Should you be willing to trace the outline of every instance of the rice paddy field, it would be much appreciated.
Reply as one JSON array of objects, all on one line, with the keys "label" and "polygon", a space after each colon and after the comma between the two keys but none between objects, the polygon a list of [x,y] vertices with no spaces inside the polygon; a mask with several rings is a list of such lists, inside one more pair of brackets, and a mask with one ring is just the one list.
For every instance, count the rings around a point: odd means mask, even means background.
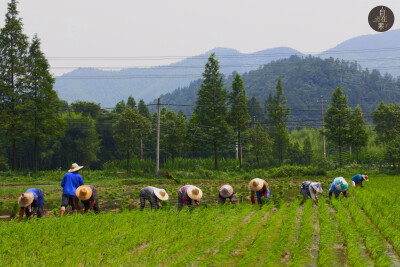
[{"label": "rice paddy field", "polygon": [[[364,182],[365,188],[348,188],[348,199],[328,199],[328,190],[333,178],[313,178],[322,183],[324,191],[316,205],[309,199],[301,206],[300,184],[304,179],[266,179],[270,185],[271,199],[262,206],[250,204],[247,181],[229,181],[234,186],[237,202],[232,205],[215,205],[222,181],[190,182],[203,189],[204,195],[199,207],[177,210],[175,206],[179,185],[167,181],[154,186],[166,188],[171,199],[158,211],[147,209],[142,212],[138,209],[138,196],[140,188],[149,184],[144,183],[137,184],[124,180],[108,184],[95,184],[100,190],[101,214],[72,214],[59,218],[57,213],[60,205],[61,191],[57,184],[35,186],[45,191],[46,218],[28,220],[18,223],[16,219],[0,220],[0,266],[37,264],[54,266],[59,265],[87,266],[98,265],[166,266],[273,266],[400,266],[400,198],[399,194],[400,182],[399,176],[370,177],[370,182]],[[10,214],[20,193],[33,185],[0,186],[1,214]],[[351,177],[345,177],[349,183]]]}]

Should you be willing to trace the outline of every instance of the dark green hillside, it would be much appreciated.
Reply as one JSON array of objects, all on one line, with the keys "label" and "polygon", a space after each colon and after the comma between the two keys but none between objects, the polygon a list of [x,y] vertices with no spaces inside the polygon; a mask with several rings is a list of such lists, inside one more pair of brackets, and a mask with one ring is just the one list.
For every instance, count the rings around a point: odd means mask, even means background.
[{"label": "dark green hillside", "polygon": [[[263,105],[269,93],[274,92],[278,78],[282,78],[284,93],[288,100],[288,105],[292,107],[291,121],[309,119],[310,121],[302,124],[314,125],[313,119],[319,119],[321,115],[319,102],[321,95],[328,101],[325,105],[329,104],[330,97],[338,85],[342,85],[344,93],[349,96],[349,106],[354,107],[359,103],[367,117],[383,99],[386,103],[400,102],[400,79],[395,79],[387,74],[383,77],[377,70],[363,70],[357,63],[331,59],[324,59],[309,56],[305,57],[291,56],[293,57],[272,62],[259,69],[243,74],[243,78],[248,99],[255,96]],[[202,80],[193,81],[189,86],[161,96],[161,103],[194,104]],[[175,110],[181,109],[187,114],[192,114],[192,107],[185,107],[169,106],[168,108]],[[227,88],[231,83],[231,75],[226,80]]]}]

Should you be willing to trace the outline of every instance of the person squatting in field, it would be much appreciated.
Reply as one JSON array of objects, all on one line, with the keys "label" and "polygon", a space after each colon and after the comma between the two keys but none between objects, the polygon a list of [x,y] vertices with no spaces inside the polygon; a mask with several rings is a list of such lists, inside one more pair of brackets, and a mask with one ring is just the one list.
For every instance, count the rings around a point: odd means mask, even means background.
[{"label": "person squatting in field", "polygon": [[140,209],[142,210],[144,209],[146,200],[148,200],[150,203],[151,208],[154,208],[159,209],[159,202],[168,200],[169,196],[168,195],[164,189],[159,189],[155,187],[149,186],[146,187],[142,188],[139,195],[140,199]]},{"label": "person squatting in field", "polygon": [[27,190],[26,189],[25,193],[21,194],[18,199],[18,203],[20,207],[19,217],[19,221],[21,221],[23,217],[24,213],[25,213],[27,218],[30,219],[36,214],[39,219],[43,216],[44,200],[44,195],[42,191],[40,189],[36,188],[32,188]]},{"label": "person squatting in field", "polygon": [[83,203],[84,207],[84,212],[88,212],[89,211],[94,210],[95,213],[100,213],[98,199],[98,194],[97,190],[94,186],[90,185],[81,185],[83,186],[79,186],[76,190],[76,197]]},{"label": "person squatting in field", "polygon": [[329,199],[331,199],[332,192],[333,193],[335,194],[335,198],[338,198],[341,192],[346,199],[347,195],[348,184],[347,181],[342,177],[338,177],[334,179],[331,186],[329,190]]},{"label": "person squatting in field", "polygon": [[234,199],[234,191],[232,187],[233,186],[226,184],[228,185],[223,185],[219,190],[218,204],[222,204],[225,203],[226,199],[229,198],[229,204],[233,204],[232,203]]},{"label": "person squatting in field", "polygon": [[351,178],[352,182],[352,186],[355,187],[357,186],[364,187],[363,183],[361,182],[365,181],[369,181],[368,178],[368,176],[363,174],[358,174],[356,175]]},{"label": "person squatting in field", "polygon": [[200,205],[199,204],[199,201],[202,197],[203,194],[201,190],[195,186],[191,185],[186,185],[182,187],[181,187],[178,192],[178,209],[180,209],[185,205],[193,207],[192,201],[193,199],[196,206]]},{"label": "person squatting in field", "polygon": [[270,192],[268,184],[265,180],[259,178],[255,178],[250,181],[249,185],[251,192],[251,200],[252,204],[255,204],[254,194],[256,194],[258,204],[263,204],[263,199],[270,199]]},{"label": "person squatting in field", "polygon": [[84,185],[83,179],[81,175],[79,174],[79,170],[83,168],[83,166],[79,166],[77,163],[73,163],[71,169],[69,169],[68,173],[65,174],[61,183],[61,187],[63,187],[61,210],[60,217],[61,215],[62,217],[65,212],[67,206],[69,205],[71,206],[73,211],[75,212],[80,209],[79,205],[78,204],[78,199],[76,196],[76,190],[79,186]]},{"label": "person squatting in field", "polygon": [[323,191],[321,183],[318,183],[310,181],[306,181],[301,184],[301,189],[300,193],[303,195],[303,199],[300,204],[301,205],[305,202],[308,196],[312,199],[313,199],[315,204],[319,203],[318,202],[318,198],[317,193],[322,193]]}]

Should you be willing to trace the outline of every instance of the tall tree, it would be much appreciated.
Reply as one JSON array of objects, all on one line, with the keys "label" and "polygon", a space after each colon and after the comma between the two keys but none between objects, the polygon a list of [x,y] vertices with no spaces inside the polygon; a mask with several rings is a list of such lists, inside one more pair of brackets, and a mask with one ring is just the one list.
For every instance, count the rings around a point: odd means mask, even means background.
[{"label": "tall tree", "polygon": [[264,114],[263,109],[259,101],[253,96],[250,100],[249,99],[247,104],[248,108],[248,112],[251,118],[251,120],[253,123],[260,122],[264,122],[265,118],[264,119]]},{"label": "tall tree", "polygon": [[308,136],[304,139],[303,148],[303,162],[305,166],[311,165],[312,161],[313,153],[311,141],[309,136]]},{"label": "tall tree", "polygon": [[257,163],[258,166],[262,167],[265,162],[265,161],[271,153],[272,149],[272,141],[269,136],[267,131],[262,127],[258,124],[256,124],[254,128],[249,129],[248,135],[249,141],[249,149],[250,153],[254,155],[256,159]]},{"label": "tall tree", "polygon": [[284,157],[284,151],[288,144],[289,140],[288,132],[286,128],[286,122],[290,114],[290,107],[286,107],[285,105],[287,101],[286,97],[283,96],[283,87],[281,83],[282,79],[279,77],[276,87],[276,96],[270,96],[266,103],[267,117],[268,123],[270,127],[271,134],[274,144],[274,150],[278,160],[279,166],[282,162]]},{"label": "tall tree", "polygon": [[125,110],[126,104],[125,106],[125,102],[126,101],[122,100],[121,101],[117,103],[113,111],[116,113],[120,114]]},{"label": "tall tree", "polygon": [[214,163],[215,169],[218,169],[218,147],[224,142],[226,142],[226,136],[229,131],[229,127],[226,120],[227,118],[227,97],[228,93],[224,86],[222,74],[219,71],[219,63],[215,57],[215,53],[212,53],[209,58],[205,66],[205,69],[202,75],[204,80],[198,93],[194,113],[197,114],[197,118],[199,123],[202,127],[204,134],[212,142],[214,153]]},{"label": "tall tree", "polygon": [[234,130],[237,134],[237,140],[239,152],[240,156],[239,155],[240,169],[242,166],[242,143],[241,136],[245,131],[249,129],[250,117],[247,107],[247,99],[244,86],[243,81],[240,75],[236,74],[232,84],[232,91],[229,95],[230,110],[228,114],[228,121],[232,126]]},{"label": "tall tree", "polygon": [[343,147],[349,145],[350,141],[350,124],[351,118],[350,113],[350,109],[347,102],[347,96],[343,94],[341,87],[340,85],[332,94],[331,102],[327,110],[325,118],[325,130],[326,138],[337,146],[339,151],[339,163],[341,168],[343,162],[342,157]]},{"label": "tall tree", "polygon": [[33,160],[34,172],[38,171],[38,150],[39,142],[48,137],[54,137],[62,135],[65,122],[61,116],[61,104],[56,92],[53,88],[54,80],[49,71],[49,63],[40,49],[40,42],[37,36],[35,35],[29,48],[29,53],[27,63],[26,89],[24,95],[25,100],[23,105],[25,109],[29,110],[32,116],[28,116],[26,122],[28,129],[25,133],[26,134],[34,139],[34,149]]},{"label": "tall tree", "polygon": [[372,118],[375,124],[375,130],[378,135],[380,143],[387,143],[391,141],[400,135],[400,104],[391,104],[387,105],[382,101],[375,110],[372,114]]},{"label": "tall tree", "polygon": [[91,102],[81,101],[78,101],[74,102],[70,105],[74,112],[77,113],[82,113],[82,115],[86,116],[90,115],[93,119],[97,119],[97,118],[102,111],[100,104]]},{"label": "tall tree", "polygon": [[366,146],[368,142],[368,134],[367,130],[363,116],[362,111],[359,105],[357,105],[353,112],[350,115],[350,141],[351,149],[357,153],[357,161],[359,158],[359,152],[361,148]]},{"label": "tall tree", "polygon": [[179,111],[177,116],[174,111],[168,110],[164,107],[161,112],[161,116],[160,120],[161,122],[161,126],[163,130],[161,133],[161,142],[164,153],[170,156],[173,164],[176,157],[180,154],[182,154],[182,149],[185,143],[183,141],[185,137],[186,131],[186,118],[182,111]]},{"label": "tall tree", "polygon": [[132,108],[136,108],[136,102],[134,98],[135,97],[129,96],[127,101],[126,106],[128,106]]},{"label": "tall tree", "polygon": [[127,158],[127,172],[130,173],[130,164],[131,154],[135,146],[138,142],[140,140],[140,136],[144,136],[149,134],[151,129],[150,123],[147,119],[140,115],[138,109],[129,107],[127,107],[120,115],[115,125],[115,133],[114,135],[119,145],[123,147],[126,152]]},{"label": "tall tree", "polygon": [[11,142],[12,158],[12,169],[16,170],[16,145],[17,137],[21,134],[18,130],[22,124],[21,110],[22,96],[26,87],[26,63],[28,44],[28,38],[23,32],[23,27],[22,20],[18,17],[17,4],[17,0],[12,0],[8,5],[5,21],[5,26],[1,29],[0,34],[0,103],[2,110],[6,112],[6,118],[3,123],[6,129],[6,134]]},{"label": "tall tree", "polygon": [[[152,118],[149,110],[147,106],[143,100],[142,99],[139,101],[138,108],[139,114],[140,114],[145,118],[149,120],[150,123],[152,119]],[[141,136],[140,143],[140,159],[143,159],[143,136]]]}]

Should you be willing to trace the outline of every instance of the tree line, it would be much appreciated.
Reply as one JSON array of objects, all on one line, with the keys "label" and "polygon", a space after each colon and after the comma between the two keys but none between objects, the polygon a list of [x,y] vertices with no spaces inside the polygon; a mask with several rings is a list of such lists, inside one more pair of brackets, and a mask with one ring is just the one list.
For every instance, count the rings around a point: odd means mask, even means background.
[{"label": "tree line", "polygon": [[[177,158],[214,158],[214,168],[218,170],[218,158],[237,158],[239,168],[265,168],[287,164],[296,165],[317,165],[327,161],[322,152],[322,135],[326,136],[328,148],[338,150],[338,166],[343,165],[342,155],[345,150],[356,155],[356,161],[360,153],[367,153],[370,143],[377,143],[392,166],[398,166],[400,159],[400,141],[398,133],[400,126],[400,108],[398,104],[386,104],[382,101],[370,117],[376,125],[372,133],[366,123],[360,105],[351,110],[348,104],[348,98],[339,84],[333,93],[329,106],[324,115],[324,131],[321,131],[322,119],[313,117],[317,127],[306,128],[301,125],[302,120],[293,128],[288,127],[294,115],[283,90],[286,79],[276,78],[273,87],[269,81],[263,86],[266,100],[262,103],[255,97],[247,98],[244,79],[236,72],[226,81],[219,70],[219,62],[212,53],[205,66],[203,76],[196,95],[192,113],[167,109],[164,104],[160,112],[160,162],[173,161]],[[49,71],[49,65],[40,47],[40,40],[36,35],[30,40],[22,31],[23,26],[16,7],[16,1],[12,0],[8,5],[4,28],[0,32],[0,122],[0,170],[42,170],[69,167],[73,161],[93,169],[102,169],[107,162],[126,160],[126,168],[129,173],[131,159],[155,159],[158,113],[151,113],[149,107],[154,106],[141,100],[137,103],[133,96],[121,101],[111,110],[104,109],[97,103],[79,101],[69,104],[59,98],[53,89],[54,79]]]}]

